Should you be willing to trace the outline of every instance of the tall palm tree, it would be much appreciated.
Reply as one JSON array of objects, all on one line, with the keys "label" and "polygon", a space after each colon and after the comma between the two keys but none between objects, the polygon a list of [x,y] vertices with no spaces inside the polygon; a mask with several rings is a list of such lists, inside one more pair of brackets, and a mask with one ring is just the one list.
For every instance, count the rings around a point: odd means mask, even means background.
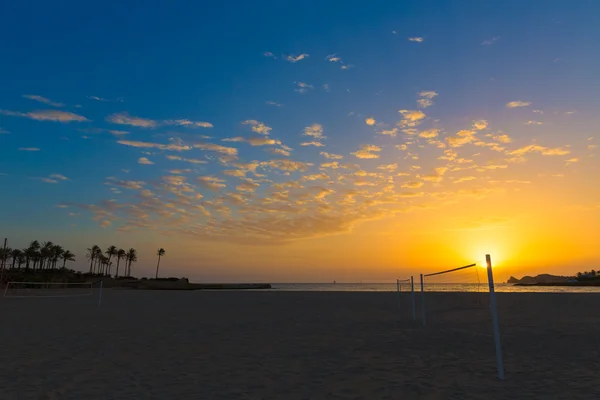
[{"label": "tall palm tree", "polygon": [[158,274],[161,257],[165,255],[166,251],[162,248],[161,248],[157,250],[157,254],[158,258],[157,266],[155,278],[156,279],[158,278]]},{"label": "tall palm tree", "polygon": [[11,254],[12,262],[11,269],[14,269],[15,265],[15,264],[19,258],[22,254],[22,250],[18,249],[13,249],[11,250]]},{"label": "tall palm tree", "polygon": [[87,252],[86,256],[90,261],[90,268],[89,273],[93,273],[93,269],[94,263],[96,257],[97,251],[98,248],[99,250],[99,246],[95,245],[94,244],[91,248],[87,248]]},{"label": "tall palm tree", "polygon": [[115,277],[116,278],[118,277],[120,260],[126,258],[126,251],[122,249],[119,249],[116,254],[117,260],[116,270]]},{"label": "tall palm tree", "polygon": [[116,246],[112,245],[110,246],[109,246],[105,252],[105,253],[108,257],[108,263],[107,261],[108,271],[108,275],[110,275],[110,271],[111,259],[113,256],[117,255],[118,250]]},{"label": "tall palm tree", "polygon": [[12,257],[12,249],[8,247],[4,248],[0,248],[0,267],[1,269],[5,269],[9,259]]},{"label": "tall palm tree", "polygon": [[[38,252],[40,248],[40,243],[36,240],[35,240],[31,242],[28,248],[24,250],[24,251],[26,255],[26,269],[29,269],[30,263],[31,260],[35,263],[35,260]],[[35,264],[31,265],[35,270]]]},{"label": "tall palm tree", "polygon": [[47,241],[42,243],[40,250],[40,257],[39,268],[42,269],[44,268],[45,260],[50,261],[50,260],[52,256],[52,249],[54,245],[51,241]]},{"label": "tall palm tree", "polygon": [[97,274],[102,274],[102,270],[101,269],[103,265],[102,262],[104,256],[102,251],[100,247],[98,247],[96,248],[95,257],[96,261],[95,265],[95,269]]},{"label": "tall palm tree", "polygon": [[62,256],[65,250],[64,250],[62,246],[58,245],[54,245],[52,248],[51,257],[51,267],[52,269],[56,269],[56,265],[58,261]]},{"label": "tall palm tree", "polygon": [[69,261],[75,261],[75,255],[71,252],[69,250],[65,250],[61,255],[62,261],[63,259],[63,264],[62,268],[65,268],[66,262]]},{"label": "tall palm tree", "polygon": [[127,266],[127,276],[131,276],[131,266],[132,262],[136,262],[137,260],[137,253],[136,249],[132,248],[130,248],[127,252],[127,261],[128,265]]}]

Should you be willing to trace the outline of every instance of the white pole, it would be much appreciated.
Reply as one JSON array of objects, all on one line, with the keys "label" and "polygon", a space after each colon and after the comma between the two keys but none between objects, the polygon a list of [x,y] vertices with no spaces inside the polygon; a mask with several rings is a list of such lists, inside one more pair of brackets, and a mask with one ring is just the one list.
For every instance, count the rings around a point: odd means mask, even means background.
[{"label": "white pole", "polygon": [[102,300],[103,283],[102,279],[100,282],[100,290],[99,297],[98,306],[101,306]]},{"label": "white pole", "polygon": [[7,282],[5,287],[4,296],[5,298],[7,293],[7,292],[10,282]]},{"label": "white pole", "polygon": [[416,310],[415,299],[414,284],[414,280],[412,275],[411,277],[411,293],[412,309],[413,321],[416,321]]},{"label": "white pole", "polygon": [[492,316],[496,355],[497,361],[497,365],[498,375],[499,379],[504,380],[504,371],[499,327],[497,307],[493,276],[491,260],[489,253],[486,258],[488,277],[489,288],[490,294],[490,304]]},{"label": "white pole", "polygon": [[425,308],[424,289],[424,281],[423,274],[420,274],[421,295],[421,303],[422,321],[422,325],[425,326],[426,324],[426,313]]},{"label": "white pole", "polygon": [[400,309],[400,282],[398,278],[397,281],[397,308]]}]

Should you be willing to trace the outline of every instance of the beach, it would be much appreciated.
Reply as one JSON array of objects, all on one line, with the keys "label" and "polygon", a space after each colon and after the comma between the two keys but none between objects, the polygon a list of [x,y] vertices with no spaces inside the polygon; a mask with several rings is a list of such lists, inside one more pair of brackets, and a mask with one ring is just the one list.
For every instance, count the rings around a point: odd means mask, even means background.
[{"label": "beach", "polygon": [[459,399],[600,399],[598,339],[600,335],[600,294],[542,293],[501,293],[497,295],[506,379],[498,380],[488,293],[426,293],[427,325],[423,328],[417,306],[418,322],[413,322],[409,294],[402,292],[398,311],[396,293],[345,292],[211,291],[149,291],[105,289],[101,307],[96,296],[57,298],[0,298],[2,359],[0,363],[0,396],[3,400],[22,399]]}]

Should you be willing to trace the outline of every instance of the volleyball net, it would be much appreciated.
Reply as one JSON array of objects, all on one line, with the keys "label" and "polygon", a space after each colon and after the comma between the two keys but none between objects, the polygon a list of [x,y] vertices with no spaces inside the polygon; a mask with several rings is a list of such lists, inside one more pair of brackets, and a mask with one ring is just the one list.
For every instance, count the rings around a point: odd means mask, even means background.
[{"label": "volleyball net", "polygon": [[416,304],[414,286],[414,279],[412,275],[410,278],[404,279],[396,279],[397,307],[399,311],[406,309],[405,303],[403,300],[403,294],[406,293],[410,295],[410,302],[409,302],[413,320],[416,320]]},{"label": "volleyball net", "polygon": [[[422,325],[427,326],[430,311],[435,312],[430,316],[434,319],[433,325],[438,327],[443,326],[444,329],[452,329],[467,321],[471,321],[464,331],[474,335],[486,336],[493,339],[495,344],[498,375],[499,379],[504,379],[504,374],[497,308],[493,274],[490,254],[486,256],[486,264],[487,274],[483,273],[483,269],[474,263],[465,266],[427,274],[420,274],[420,302]],[[450,294],[431,293],[426,294],[426,287],[428,282],[433,286],[460,284],[464,285],[465,281],[474,285],[471,291],[477,293],[452,293],[452,299],[449,298]],[[487,315],[491,315],[492,323],[492,335],[478,332],[482,322],[487,319]],[[489,301],[484,301],[483,296],[489,297]],[[436,289],[430,288],[427,292],[432,292]],[[470,317],[465,317],[467,312]]]},{"label": "volleyball net", "polygon": [[70,282],[11,282],[6,283],[3,294],[4,298],[56,298],[97,296],[98,301],[98,305],[101,305],[102,295],[102,281],[94,288],[94,282],[80,282],[76,283]]}]

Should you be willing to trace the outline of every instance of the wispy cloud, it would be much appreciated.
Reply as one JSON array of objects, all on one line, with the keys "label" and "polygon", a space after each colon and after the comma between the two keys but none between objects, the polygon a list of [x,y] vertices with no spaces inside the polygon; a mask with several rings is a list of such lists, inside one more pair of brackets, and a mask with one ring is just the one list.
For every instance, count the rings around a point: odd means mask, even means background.
[{"label": "wispy cloud", "polygon": [[166,155],[167,159],[175,161],[182,161],[194,164],[206,164],[207,162],[208,161],[192,158],[185,158],[180,156],[170,155]]},{"label": "wispy cloud", "polygon": [[242,137],[235,137],[233,138],[228,138],[222,139],[222,141],[231,142],[244,142],[248,143],[253,146],[276,145],[281,145],[281,141],[265,137],[244,138]]},{"label": "wispy cloud", "polygon": [[336,154],[325,152],[320,152],[320,156],[321,155],[328,159],[343,159],[343,155]]},{"label": "wispy cloud", "polygon": [[59,102],[55,102],[49,99],[42,96],[36,95],[32,95],[28,94],[26,95],[21,96],[23,97],[32,100],[36,101],[55,107],[63,107],[66,105],[64,104]]},{"label": "wispy cloud", "polygon": [[483,130],[487,128],[488,126],[488,122],[485,120],[475,120],[477,121],[473,121],[473,128],[477,130]]},{"label": "wispy cloud", "polygon": [[10,132],[9,131],[2,128],[0,128],[0,134],[10,134]]},{"label": "wispy cloud", "polygon": [[295,83],[297,87],[293,90],[299,93],[305,93],[309,91],[314,89],[314,86],[303,82],[293,82]]},{"label": "wispy cloud", "polygon": [[32,147],[27,147],[23,148],[18,148],[19,151],[24,151],[33,152],[40,151],[40,148]]},{"label": "wispy cloud", "polygon": [[412,42],[416,42],[420,43],[424,41],[424,38],[422,37],[409,37],[408,40]]},{"label": "wispy cloud", "polygon": [[500,39],[500,36],[496,36],[489,39],[485,40],[480,44],[483,45],[491,45]]},{"label": "wispy cloud", "polygon": [[571,153],[570,149],[558,148],[550,148],[535,144],[531,144],[533,145],[528,145],[512,151],[507,154],[517,156],[522,156],[527,153],[534,152],[539,153],[543,155],[553,156],[560,155],[566,155]]},{"label": "wispy cloud", "polygon": [[236,157],[238,153],[238,151],[236,148],[228,147],[210,143],[201,143],[199,144],[194,144],[193,147],[196,148],[203,150],[216,152],[224,155]]},{"label": "wispy cloud", "polygon": [[419,110],[399,110],[399,113],[403,116],[402,120],[398,124],[401,128],[409,127],[414,127],[420,124],[425,118],[426,114]]},{"label": "wispy cloud", "polygon": [[506,108],[511,108],[526,107],[531,105],[533,103],[524,101],[516,100],[518,101],[513,101],[509,102],[506,104]]},{"label": "wispy cloud", "polygon": [[120,140],[116,142],[118,143],[127,146],[141,148],[156,148],[162,150],[180,151],[184,151],[191,150],[193,146],[175,143],[167,144],[163,144],[151,142],[134,141],[124,140]]},{"label": "wispy cloud", "polygon": [[88,119],[80,115],[69,112],[53,110],[43,110],[35,111],[24,113],[6,110],[0,110],[0,114],[11,116],[22,117],[40,121],[48,121],[61,122],[66,123],[75,121],[78,122],[82,122],[89,121]]},{"label": "wispy cloud", "polygon": [[274,53],[270,52],[265,52],[262,54],[266,57],[270,58],[277,59],[277,57]]},{"label": "wispy cloud", "polygon": [[203,121],[191,121],[187,119],[178,119],[176,120],[166,120],[162,121],[162,124],[167,125],[183,126],[188,127],[212,128],[213,126],[211,123]]},{"label": "wispy cloud", "polygon": [[288,55],[284,58],[289,62],[295,63],[309,57],[309,55],[304,53],[297,56],[293,55]]},{"label": "wispy cloud", "polygon": [[273,101],[266,101],[267,106],[268,105],[271,105],[277,107],[282,107],[283,105]]},{"label": "wispy cloud", "polygon": [[112,114],[106,117],[106,121],[116,124],[126,125],[144,128],[154,128],[158,126],[157,122],[153,120],[139,117],[131,116],[126,112]]},{"label": "wispy cloud", "polygon": [[527,125],[542,125],[542,122],[533,120],[530,120],[525,123]]},{"label": "wispy cloud", "polygon": [[87,98],[92,100],[104,102],[123,102],[123,99],[121,98],[112,99],[108,99],[96,96],[87,96]]},{"label": "wispy cloud", "polygon": [[300,143],[300,146],[307,147],[305,146],[310,146],[321,147],[326,146],[322,143],[317,141],[311,141],[309,142],[304,142]]},{"label": "wispy cloud", "polygon": [[304,130],[303,135],[311,137],[315,139],[316,140],[320,140],[324,138],[323,133],[323,129],[322,125],[321,125],[317,123],[311,125],[304,128]]},{"label": "wispy cloud", "polygon": [[418,105],[422,108],[426,108],[431,106],[435,103],[433,103],[433,98],[439,95],[434,91],[422,91],[418,93],[418,95],[420,97],[417,101]]},{"label": "wispy cloud", "polygon": [[337,62],[342,62],[342,59],[336,54],[331,54],[327,56],[326,59],[328,61],[336,63]]},{"label": "wispy cloud", "polygon": [[396,136],[398,129],[397,128],[394,128],[390,129],[386,129],[376,132],[379,134],[392,136]]}]

